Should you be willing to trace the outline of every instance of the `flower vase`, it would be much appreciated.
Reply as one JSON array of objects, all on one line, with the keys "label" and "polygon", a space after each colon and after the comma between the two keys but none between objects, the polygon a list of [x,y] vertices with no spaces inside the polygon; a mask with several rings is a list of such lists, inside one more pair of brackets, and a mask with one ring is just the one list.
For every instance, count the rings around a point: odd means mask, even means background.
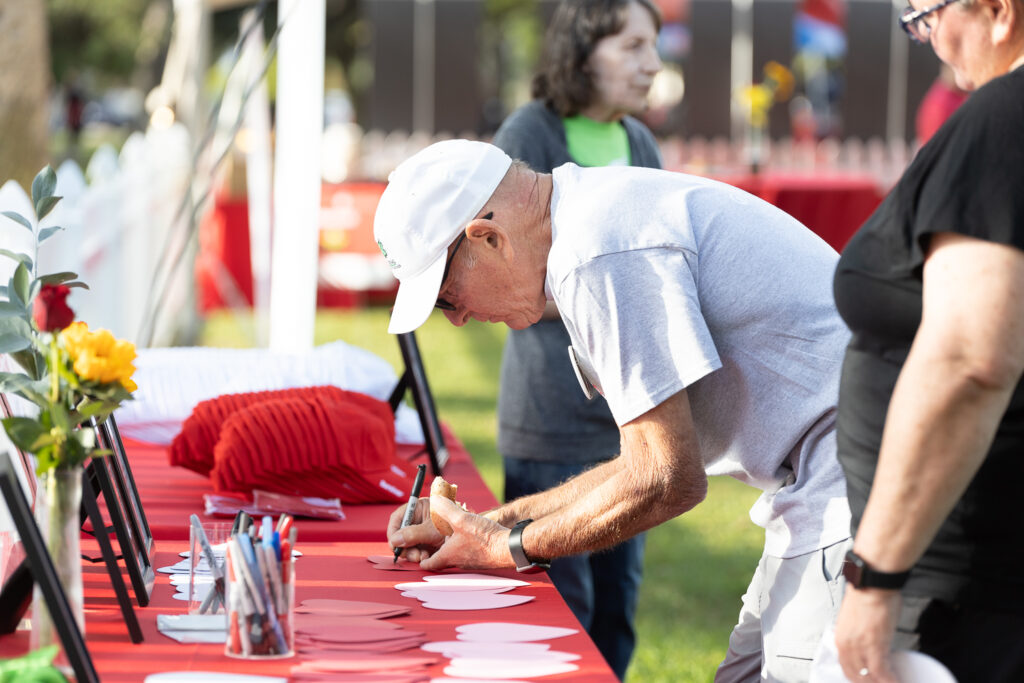
[{"label": "flower vase", "polygon": [[[79,630],[84,633],[83,589],[80,544],[80,507],[82,491],[82,467],[59,467],[40,475],[34,514],[36,521]],[[46,604],[45,598],[37,583],[34,589],[32,608],[32,625],[30,645],[33,650],[53,644],[61,645],[60,638]]]}]

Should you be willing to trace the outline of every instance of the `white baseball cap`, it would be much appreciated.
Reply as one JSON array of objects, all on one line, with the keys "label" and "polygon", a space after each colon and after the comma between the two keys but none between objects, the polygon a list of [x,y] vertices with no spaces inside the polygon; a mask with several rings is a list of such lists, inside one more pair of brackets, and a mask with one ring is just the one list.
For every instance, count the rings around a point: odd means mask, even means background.
[{"label": "white baseball cap", "polygon": [[449,245],[483,207],[503,179],[512,162],[511,158],[498,148],[486,143],[466,140],[449,140],[436,143],[422,150],[399,165],[389,176],[389,183],[381,197],[374,219],[374,233],[377,244],[400,284],[388,329],[389,333],[398,334],[414,330],[426,321],[438,297]]}]

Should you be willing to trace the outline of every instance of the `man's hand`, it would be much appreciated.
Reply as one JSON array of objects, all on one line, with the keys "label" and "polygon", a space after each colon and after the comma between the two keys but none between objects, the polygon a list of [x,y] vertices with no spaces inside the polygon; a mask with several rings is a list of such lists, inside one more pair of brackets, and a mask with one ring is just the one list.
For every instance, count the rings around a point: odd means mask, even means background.
[{"label": "man's hand", "polygon": [[420,562],[430,557],[433,552],[443,543],[445,539],[434,526],[430,520],[430,510],[429,497],[418,498],[416,510],[413,517],[413,523],[403,529],[401,525],[407,506],[403,505],[395,510],[390,517],[387,532],[388,541],[392,548],[404,548],[403,558],[413,562]]},{"label": "man's hand", "polygon": [[842,604],[835,629],[835,640],[839,655],[839,661],[845,675],[850,681],[880,683],[899,683],[891,667],[890,654],[892,639],[902,603],[899,591],[869,588],[855,589],[848,585]]},{"label": "man's hand", "polygon": [[[507,568],[513,565],[508,548],[509,529],[483,516],[467,512],[458,505],[446,499],[435,497],[436,501],[434,512],[451,525],[453,533],[446,538],[442,537],[443,543],[440,548],[420,561],[422,569],[436,571],[450,566],[476,569]],[[432,530],[433,524],[428,524]]]}]

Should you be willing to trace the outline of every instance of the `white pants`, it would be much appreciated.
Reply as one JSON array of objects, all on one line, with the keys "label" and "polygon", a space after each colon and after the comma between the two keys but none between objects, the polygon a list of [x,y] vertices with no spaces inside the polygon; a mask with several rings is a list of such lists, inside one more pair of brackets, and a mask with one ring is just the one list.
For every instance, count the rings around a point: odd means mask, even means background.
[{"label": "white pants", "polygon": [[746,683],[760,681],[787,683],[803,683],[809,680],[811,662],[825,629],[834,624],[841,603],[844,583],[841,572],[845,554],[852,545],[852,539],[847,539],[822,549],[787,559],[763,555],[745,595],[738,622],[730,636],[728,653],[716,672],[715,683]]}]

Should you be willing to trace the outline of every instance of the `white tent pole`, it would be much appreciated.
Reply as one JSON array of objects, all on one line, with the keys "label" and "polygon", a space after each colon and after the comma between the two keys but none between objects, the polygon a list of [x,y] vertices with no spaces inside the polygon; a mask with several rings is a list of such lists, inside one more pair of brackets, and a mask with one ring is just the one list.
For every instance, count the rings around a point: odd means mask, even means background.
[{"label": "white tent pole", "polygon": [[[253,306],[256,342],[259,347],[266,347],[269,339],[268,328],[269,315],[272,235],[271,202],[272,183],[271,142],[268,94],[262,71],[263,52],[265,47],[262,26],[257,26],[249,36],[243,49],[243,58],[245,62],[246,85],[254,88],[245,109],[246,163],[251,263],[253,283]],[[248,10],[243,16],[240,30],[244,31],[260,18],[256,10]],[[254,85],[255,78],[261,79]]]},{"label": "white tent pole", "polygon": [[283,25],[279,35],[276,101],[276,128],[274,186],[274,225],[270,311],[270,349],[277,351],[300,351],[312,348],[316,303],[319,221],[321,197],[321,142],[323,123],[324,52],[325,42],[325,0],[279,0],[279,24]]},{"label": "white tent pole", "polygon": [[731,136],[734,141],[746,140],[749,123],[749,113],[734,96],[740,89],[753,83],[753,0],[732,0],[732,31],[730,65],[730,92]]},{"label": "white tent pole", "polygon": [[422,131],[432,134],[434,130],[435,57],[435,31],[436,9],[434,0],[416,0],[414,4],[413,45],[413,130]]},{"label": "white tent pole", "polygon": [[892,19],[890,23],[890,60],[887,98],[886,137],[888,141],[905,139],[906,127],[907,90],[909,49],[909,39],[899,26],[897,20],[906,6],[905,0],[891,0],[892,8]]}]

